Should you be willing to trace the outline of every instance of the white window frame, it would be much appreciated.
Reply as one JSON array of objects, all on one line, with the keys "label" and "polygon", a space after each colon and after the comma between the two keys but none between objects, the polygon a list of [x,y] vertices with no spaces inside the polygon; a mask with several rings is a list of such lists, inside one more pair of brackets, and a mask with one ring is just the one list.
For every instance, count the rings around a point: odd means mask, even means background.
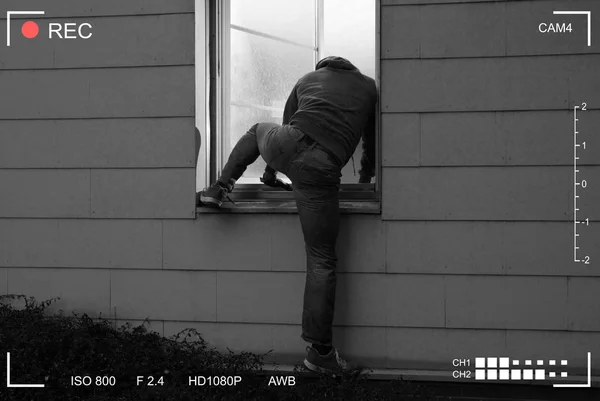
[{"label": "white window frame", "polygon": [[[228,69],[221,66],[229,66],[230,27],[228,22],[230,13],[230,0],[216,0],[216,52],[218,56],[215,101],[217,121],[215,125],[216,132],[211,132],[210,115],[210,21],[212,17],[210,10],[210,0],[195,0],[196,40],[196,126],[200,132],[201,145],[197,162],[197,173],[196,186],[197,192],[211,183],[211,179],[218,175],[223,165],[223,133],[230,121],[224,106],[228,104],[227,91],[223,91],[223,87],[228,81]],[[315,53],[314,64],[322,58],[322,47],[324,31],[324,0],[314,0],[316,10],[315,39],[314,47]],[[381,0],[375,0],[376,13],[375,32],[375,78],[379,91],[380,73],[380,20]],[[375,192],[380,200],[381,167],[380,144],[380,107],[378,103],[376,126],[377,137],[376,152],[376,173]],[[215,167],[217,171],[211,176],[211,145],[214,134],[215,138]],[[259,33],[260,35],[275,38],[275,36]],[[277,39],[286,42],[291,42],[282,38]],[[238,183],[244,184],[243,177]],[[244,28],[244,32],[252,31]],[[250,184],[258,187],[260,184]],[[356,184],[342,184],[346,186]]]},{"label": "white window frame", "polygon": [[209,70],[210,72],[209,43],[210,34],[209,31],[209,2],[204,0],[195,0],[195,89],[195,124],[200,134],[200,146],[197,163],[196,172],[196,191],[199,191],[210,184],[210,147],[211,139],[209,115],[210,115]]}]

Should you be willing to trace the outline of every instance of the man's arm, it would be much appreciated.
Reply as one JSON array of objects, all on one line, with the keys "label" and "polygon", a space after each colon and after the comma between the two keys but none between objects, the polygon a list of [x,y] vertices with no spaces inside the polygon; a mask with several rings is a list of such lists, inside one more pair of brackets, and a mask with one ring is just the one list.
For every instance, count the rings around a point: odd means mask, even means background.
[{"label": "man's arm", "polygon": [[359,172],[360,177],[359,179],[359,183],[370,183],[375,174],[375,167],[376,127],[375,121],[376,117],[376,108],[374,107],[369,115],[367,124],[362,134],[362,148],[361,169]]},{"label": "man's arm", "polygon": [[283,115],[283,122],[282,120],[283,125],[289,124],[290,120],[293,115],[298,109],[298,101],[296,92],[298,84],[296,84],[293,88],[286,102]]}]

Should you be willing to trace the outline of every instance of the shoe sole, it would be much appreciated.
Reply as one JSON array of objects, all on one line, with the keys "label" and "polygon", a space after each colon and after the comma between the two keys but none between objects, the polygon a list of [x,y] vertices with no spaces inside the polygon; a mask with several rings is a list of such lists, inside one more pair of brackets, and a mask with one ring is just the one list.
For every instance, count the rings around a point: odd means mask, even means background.
[{"label": "shoe sole", "polygon": [[323,368],[313,364],[306,359],[304,361],[304,365],[310,370],[314,372],[328,374],[335,376],[341,374],[341,372],[333,371],[329,369]]},{"label": "shoe sole", "polygon": [[220,208],[223,202],[211,197],[200,195],[200,200],[202,204],[209,206]]},{"label": "shoe sole", "polygon": [[329,369],[323,368],[313,364],[306,359],[304,359],[304,363],[305,367],[314,372],[332,375],[333,377],[340,376],[344,373],[354,374],[355,373],[361,373],[363,372],[363,368],[359,367],[354,368],[356,369],[344,371],[342,370],[338,371],[334,371]]}]

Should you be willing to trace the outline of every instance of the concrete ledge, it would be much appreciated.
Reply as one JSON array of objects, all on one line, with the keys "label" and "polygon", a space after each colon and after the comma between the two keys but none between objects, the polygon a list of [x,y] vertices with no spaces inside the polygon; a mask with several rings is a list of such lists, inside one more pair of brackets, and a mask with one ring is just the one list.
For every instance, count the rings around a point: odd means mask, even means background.
[{"label": "concrete ledge", "polygon": [[[226,201],[219,209],[204,206],[196,208],[196,214],[206,214],[223,213],[227,214],[238,213],[255,213],[278,214],[298,214],[295,201],[236,201],[235,205]],[[340,212],[343,214],[381,214],[381,203],[377,201],[340,201]]]}]

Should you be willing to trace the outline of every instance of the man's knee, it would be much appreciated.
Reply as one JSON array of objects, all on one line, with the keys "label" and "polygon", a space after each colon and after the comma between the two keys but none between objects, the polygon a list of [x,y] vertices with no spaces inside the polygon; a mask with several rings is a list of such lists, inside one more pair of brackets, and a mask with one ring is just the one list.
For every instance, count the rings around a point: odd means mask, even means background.
[{"label": "man's knee", "polygon": [[257,124],[252,125],[248,131],[250,133],[255,135],[257,131],[259,124],[260,123],[255,123]]}]

